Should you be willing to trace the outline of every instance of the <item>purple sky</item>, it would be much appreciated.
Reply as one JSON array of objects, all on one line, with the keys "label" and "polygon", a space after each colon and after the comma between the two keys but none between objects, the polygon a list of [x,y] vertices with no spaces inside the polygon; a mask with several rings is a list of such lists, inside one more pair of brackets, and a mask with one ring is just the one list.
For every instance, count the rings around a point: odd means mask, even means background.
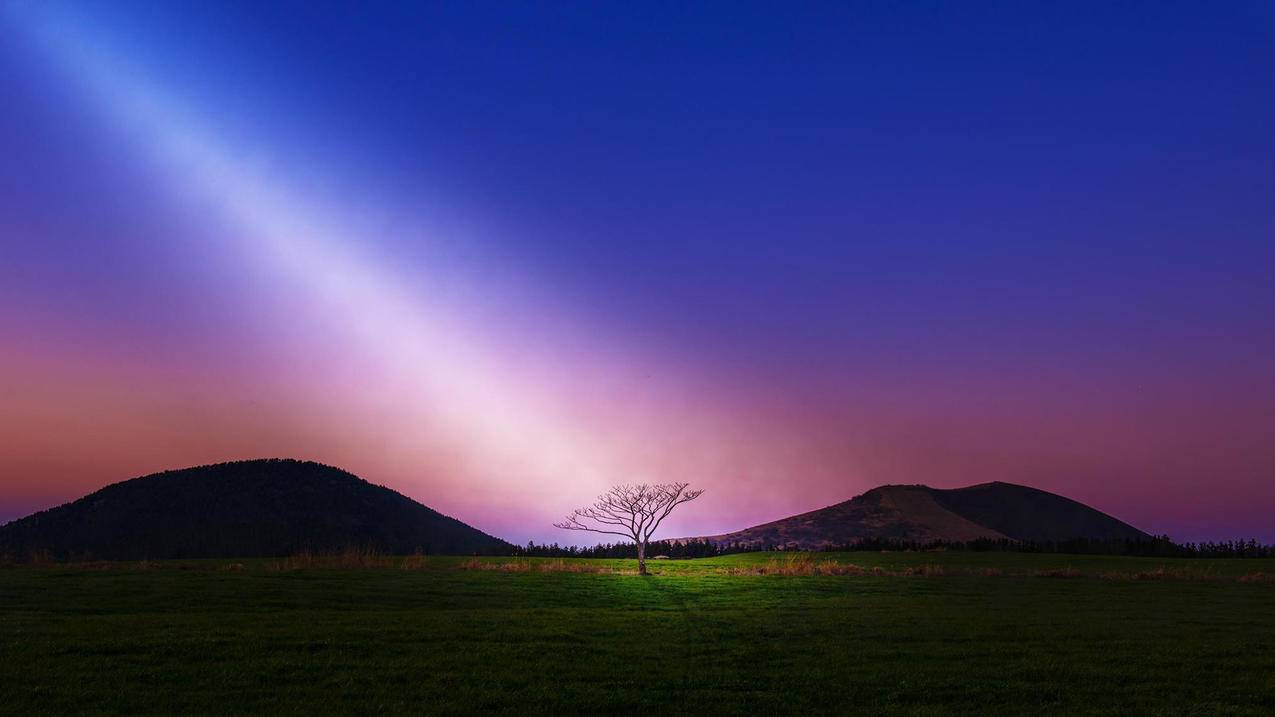
[{"label": "purple sky", "polygon": [[0,13],[0,521],[75,498],[107,483],[162,469],[240,458],[284,455],[332,463],[512,541],[578,541],[549,524],[615,482],[689,480],[709,493],[667,521],[666,535],[717,533],[837,502],[886,482],[951,487],[1000,479],[1063,493],[1153,532],[1188,539],[1275,538],[1275,225],[1275,17],[1268,3],[890,6],[881,4],[668,6],[469,3],[410,9],[298,3],[14,3]]}]

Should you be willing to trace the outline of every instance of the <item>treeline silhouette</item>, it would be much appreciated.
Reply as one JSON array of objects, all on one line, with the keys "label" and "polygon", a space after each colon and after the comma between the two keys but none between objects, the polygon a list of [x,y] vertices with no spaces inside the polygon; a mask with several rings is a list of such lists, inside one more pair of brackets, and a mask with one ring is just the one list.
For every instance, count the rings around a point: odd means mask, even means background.
[{"label": "treeline silhouette", "polygon": [[970,541],[928,541],[924,542],[891,540],[861,540],[850,544],[827,546],[824,551],[852,551],[943,550],[977,552],[1014,552],[1196,558],[1260,558],[1275,557],[1275,545],[1262,545],[1256,539],[1193,543],[1176,543],[1167,536],[1156,536],[1148,538],[1120,539],[1079,538],[1055,541],[1021,541],[1006,539],[978,539]]},{"label": "treeline silhouette", "polygon": [[[586,547],[572,546],[560,546],[556,543],[536,545],[532,540],[525,546],[515,546],[512,555],[522,557],[571,557],[594,558],[637,558],[636,544],[631,542],[619,542]],[[696,540],[681,542],[661,540],[648,542],[647,559],[657,556],[666,556],[670,558],[700,558],[749,551],[742,546],[730,546],[737,549],[724,548],[708,541]]]},{"label": "treeline silhouette", "polygon": [[[1176,543],[1166,536],[1135,539],[1093,539],[1081,538],[1057,541],[1020,541],[1005,539],[979,539],[971,541],[912,541],[892,539],[864,539],[845,544],[824,546],[822,552],[938,551],[942,550],[976,552],[1013,552],[1191,558],[1275,558],[1275,545],[1263,545],[1255,539],[1212,542],[1196,542]],[[702,540],[674,541],[661,540],[649,542],[647,557],[664,556],[676,559],[709,557],[750,552],[794,550],[790,545],[760,542],[718,544]],[[510,555],[527,557],[637,558],[636,544],[621,542],[584,547],[529,543],[525,546],[515,546]]]}]

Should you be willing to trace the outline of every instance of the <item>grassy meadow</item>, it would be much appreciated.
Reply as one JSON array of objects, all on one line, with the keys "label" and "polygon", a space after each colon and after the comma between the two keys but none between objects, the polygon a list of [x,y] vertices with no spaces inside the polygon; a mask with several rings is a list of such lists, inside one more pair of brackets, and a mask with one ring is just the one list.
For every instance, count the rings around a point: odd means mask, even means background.
[{"label": "grassy meadow", "polygon": [[653,561],[651,577],[633,575],[633,561],[371,556],[0,567],[0,712],[25,715],[47,713],[283,713],[350,712],[590,714],[836,713],[847,714],[1270,715],[1275,709],[1275,560],[1175,560],[1088,556],[929,552],[924,553],[750,554],[690,561]]}]

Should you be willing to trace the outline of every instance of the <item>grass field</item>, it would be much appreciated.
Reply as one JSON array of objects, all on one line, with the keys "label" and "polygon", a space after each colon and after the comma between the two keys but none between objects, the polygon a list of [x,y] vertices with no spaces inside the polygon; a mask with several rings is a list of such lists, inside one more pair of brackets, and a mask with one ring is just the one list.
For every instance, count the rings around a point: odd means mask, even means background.
[{"label": "grass field", "polygon": [[[0,710],[11,715],[63,712],[133,713],[498,712],[573,714],[767,713],[1215,715],[1275,713],[1275,580],[1275,560],[1179,560],[983,553],[847,553],[791,562],[789,555],[753,554],[692,561],[654,561],[652,577],[627,574],[633,561],[517,561],[501,558],[320,559],[107,564],[0,568]],[[827,575],[827,559],[856,574]]]}]

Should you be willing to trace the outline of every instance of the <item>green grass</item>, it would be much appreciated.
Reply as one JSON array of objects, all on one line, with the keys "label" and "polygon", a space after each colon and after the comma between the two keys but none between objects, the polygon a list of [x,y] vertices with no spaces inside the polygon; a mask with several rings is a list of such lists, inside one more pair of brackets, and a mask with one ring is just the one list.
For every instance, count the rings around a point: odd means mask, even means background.
[{"label": "green grass", "polygon": [[[343,712],[614,714],[742,713],[1266,715],[1275,712],[1275,582],[1236,580],[1249,573],[1275,573],[1275,560],[1173,560],[1047,555],[943,553],[852,553],[814,557],[885,570],[889,575],[811,576],[739,574],[785,561],[787,557],[758,553],[699,561],[652,561],[653,575],[464,569],[465,558],[428,558],[420,568],[280,570],[278,561],[209,561],[0,568],[0,711],[7,713],[288,713]],[[897,576],[912,567],[942,565],[942,576]],[[577,561],[593,567],[631,569],[633,561]],[[1171,579],[1131,579],[1163,568]],[[1082,575],[1068,579],[1036,576],[1053,570]],[[499,567],[509,559],[483,559]]]}]

